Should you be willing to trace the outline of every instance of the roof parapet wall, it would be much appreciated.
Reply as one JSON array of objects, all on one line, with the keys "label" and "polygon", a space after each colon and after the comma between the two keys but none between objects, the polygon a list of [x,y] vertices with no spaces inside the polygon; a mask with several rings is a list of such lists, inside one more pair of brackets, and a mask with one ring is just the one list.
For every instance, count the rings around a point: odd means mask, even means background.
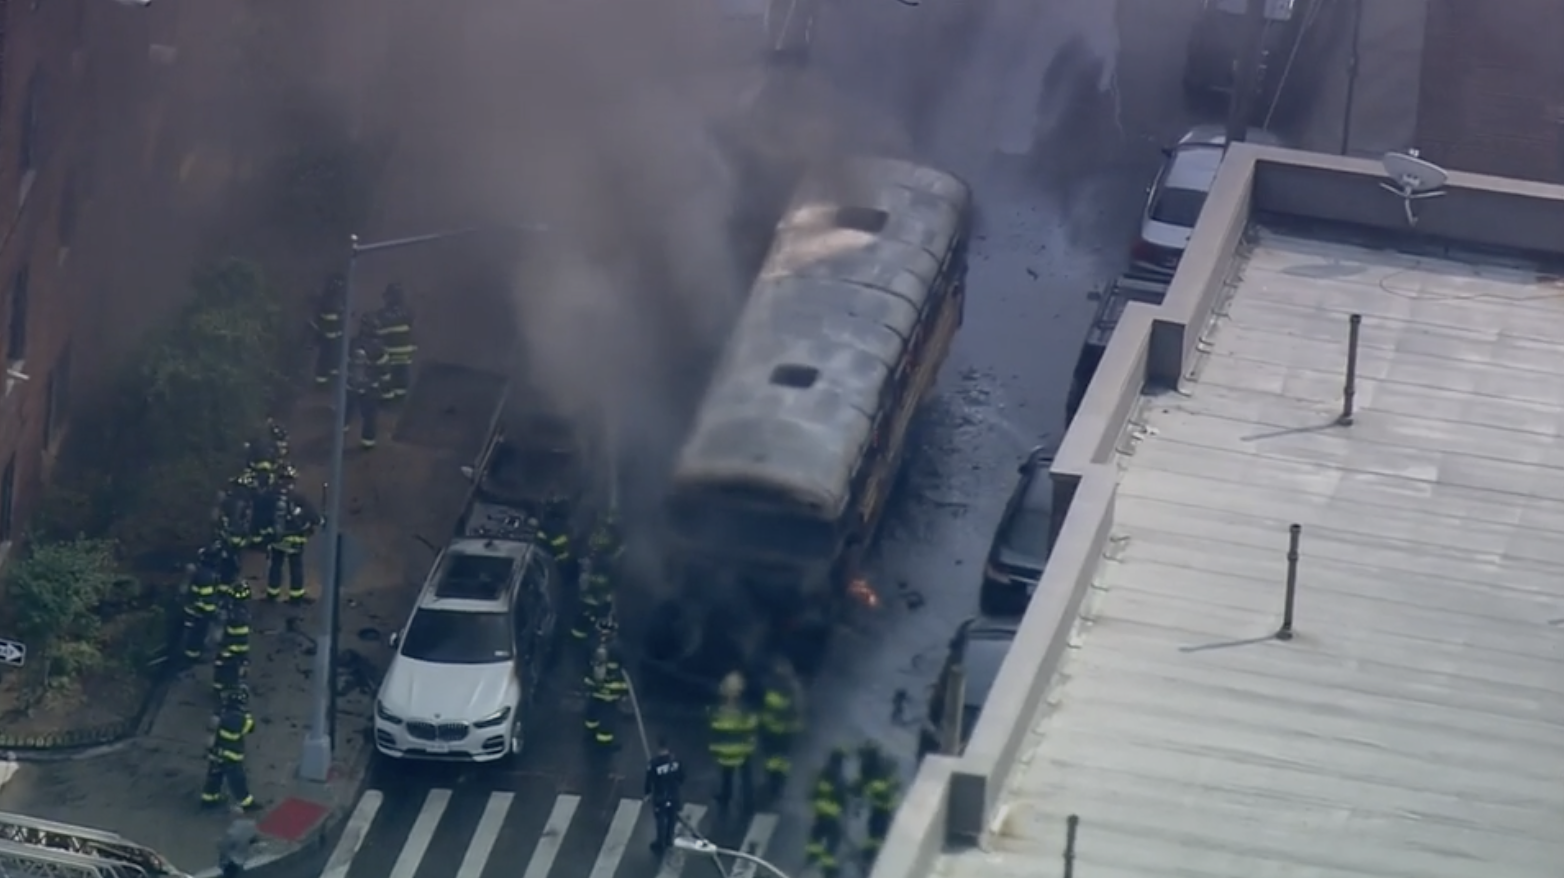
[{"label": "roof parapet wall", "polygon": [[1401,199],[1380,187],[1386,176],[1377,161],[1241,144],[1230,149],[1163,305],[1129,304],[1050,469],[1057,506],[1064,511],[1054,552],[963,756],[926,758],[896,817],[870,878],[916,878],[928,874],[946,847],[978,844],[996,817],[996,807],[1034,717],[1053,680],[1110,535],[1118,482],[1117,446],[1139,399],[1148,391],[1175,389],[1194,365],[1213,310],[1225,297],[1245,232],[1256,219],[1344,227],[1384,239],[1421,242],[1423,246],[1521,251],[1548,260],[1564,260],[1564,186],[1453,172],[1442,196],[1417,202],[1418,225],[1409,229]]}]

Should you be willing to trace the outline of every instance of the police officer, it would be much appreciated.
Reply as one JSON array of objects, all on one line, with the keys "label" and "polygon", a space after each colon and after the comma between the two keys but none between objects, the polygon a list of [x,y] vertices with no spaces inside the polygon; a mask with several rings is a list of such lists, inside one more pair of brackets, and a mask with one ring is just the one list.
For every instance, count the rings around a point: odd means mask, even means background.
[{"label": "police officer", "polygon": [[344,330],[344,320],[346,308],[346,278],[339,274],[331,274],[326,278],[325,283],[314,304],[315,312],[310,324],[317,342],[317,354],[314,374],[315,384],[322,386],[326,385],[338,374],[339,346]]},{"label": "police officer", "polygon": [[182,637],[184,658],[191,663],[199,662],[205,650],[209,629],[218,611],[218,592],[219,578],[211,559],[205,552],[200,552],[194,563],[188,566],[189,579],[184,598],[184,625]]},{"label": "police officer", "polygon": [[232,691],[224,700],[212,746],[209,750],[207,776],[201,795],[201,802],[204,809],[223,805],[225,786],[234,803],[244,810],[256,810],[260,806],[249,790],[244,768],[246,738],[254,729],[255,723],[248,710],[248,691],[242,687]]},{"label": "police officer", "polygon": [[322,523],[321,516],[309,501],[295,487],[295,474],[289,469],[279,481],[273,516],[275,536],[268,550],[268,565],[266,599],[273,602],[281,597],[284,568],[286,567],[288,583],[288,602],[292,604],[302,603],[308,599],[303,566],[303,553],[308,542]]},{"label": "police officer", "polygon": [[859,777],[864,778],[862,793],[868,808],[867,831],[861,854],[861,862],[866,873],[871,870],[889,832],[899,797],[899,785],[892,762],[871,742],[859,752]]},{"label": "police officer", "polygon": [[601,573],[592,558],[581,560],[578,577],[578,610],[571,629],[572,638],[585,642],[597,628],[600,621],[613,613],[613,596],[611,583],[607,576]]},{"label": "police officer", "polygon": [[[247,664],[249,660],[251,631],[250,622],[250,610],[248,604],[237,604],[228,608],[219,645],[218,660],[219,664],[236,660]],[[235,687],[225,687],[224,692],[231,691]]]},{"label": "police officer", "polygon": [[589,697],[585,726],[587,733],[600,750],[607,751],[616,747],[616,729],[620,704],[627,695],[629,688],[613,639],[614,627],[605,626],[600,633],[599,643],[593,654],[591,667],[585,681]]},{"label": "police officer", "polygon": [[823,878],[834,878],[839,872],[840,864],[836,856],[843,834],[843,820],[847,794],[845,770],[846,751],[836,747],[831,753],[826,765],[816,780],[811,796],[813,818],[806,850],[808,860],[820,873]]},{"label": "police officer", "polygon": [[759,744],[763,762],[767,801],[775,801],[781,797],[792,768],[790,756],[795,736],[800,729],[800,699],[802,688],[787,661],[779,658],[772,669],[762,700],[759,721]]},{"label": "police officer", "polygon": [[348,406],[343,428],[350,430],[355,417],[360,418],[360,446],[366,450],[376,447],[378,432],[378,407],[380,403],[381,383],[379,368],[370,357],[370,353],[364,346],[354,348],[347,378]]},{"label": "police officer", "polygon": [[753,807],[753,781],[749,768],[757,743],[758,718],[744,705],[745,683],[741,674],[733,671],[723,679],[719,689],[721,702],[714,712],[710,724],[711,738],[709,748],[721,771],[721,785],[717,799],[719,805],[725,808],[731,803],[737,782],[746,812]]},{"label": "police officer", "polygon": [[651,846],[653,852],[660,855],[671,848],[676,827],[682,806],[682,785],[684,781],[684,772],[679,761],[672,753],[666,738],[660,738],[658,742],[658,753],[648,762],[645,778],[644,790],[653,807],[656,831]]},{"label": "police officer", "polygon": [[378,332],[380,341],[387,355],[387,380],[382,389],[382,399],[389,401],[405,397],[409,389],[411,369],[416,347],[413,336],[413,320],[407,306],[405,294],[400,285],[394,283],[387,286],[383,294],[383,303],[377,314]]}]

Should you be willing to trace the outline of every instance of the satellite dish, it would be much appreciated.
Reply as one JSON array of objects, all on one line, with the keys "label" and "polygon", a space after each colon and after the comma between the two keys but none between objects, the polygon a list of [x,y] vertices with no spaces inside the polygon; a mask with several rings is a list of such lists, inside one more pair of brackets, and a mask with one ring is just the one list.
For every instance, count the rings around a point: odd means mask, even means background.
[{"label": "satellite dish", "polygon": [[1419,157],[1417,150],[1413,149],[1405,153],[1389,152],[1382,157],[1382,164],[1391,182],[1381,182],[1380,187],[1399,196],[1403,200],[1408,224],[1416,227],[1418,219],[1413,206],[1414,201],[1436,198],[1445,195],[1443,188],[1448,180],[1448,173],[1438,166]]}]

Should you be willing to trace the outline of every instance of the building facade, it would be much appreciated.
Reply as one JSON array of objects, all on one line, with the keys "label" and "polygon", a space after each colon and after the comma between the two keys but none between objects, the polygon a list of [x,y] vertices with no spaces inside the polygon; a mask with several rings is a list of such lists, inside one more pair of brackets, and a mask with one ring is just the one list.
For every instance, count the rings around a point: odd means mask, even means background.
[{"label": "building facade", "polygon": [[0,0],[0,195],[0,340],[6,361],[0,400],[0,545],[8,548],[34,504],[65,432],[71,389],[75,318],[83,302],[77,263],[71,257],[81,205],[84,114],[72,95],[83,87],[85,70],[83,41],[87,0]]}]

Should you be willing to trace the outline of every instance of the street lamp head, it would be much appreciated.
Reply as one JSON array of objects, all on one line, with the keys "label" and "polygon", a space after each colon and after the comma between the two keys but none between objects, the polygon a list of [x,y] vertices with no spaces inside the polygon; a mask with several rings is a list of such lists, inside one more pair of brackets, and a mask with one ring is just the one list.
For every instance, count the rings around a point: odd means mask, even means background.
[{"label": "street lamp head", "polygon": [[706,855],[716,855],[719,851],[718,846],[706,839],[680,835],[675,837],[673,841],[674,847],[678,849]]}]

